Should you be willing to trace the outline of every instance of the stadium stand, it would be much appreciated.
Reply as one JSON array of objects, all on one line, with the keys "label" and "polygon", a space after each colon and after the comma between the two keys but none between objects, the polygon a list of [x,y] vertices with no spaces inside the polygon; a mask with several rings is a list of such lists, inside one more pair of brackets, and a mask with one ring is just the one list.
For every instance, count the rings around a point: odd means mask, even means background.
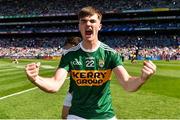
[{"label": "stadium stand", "polygon": [[0,3],[0,57],[13,57],[18,56],[18,58],[43,58],[47,56],[60,56],[62,52],[62,48],[68,36],[80,36],[78,28],[77,11],[84,6],[91,5],[99,8],[103,11],[104,15],[102,23],[103,23],[103,27],[100,33],[100,40],[112,47],[125,56],[125,59],[130,59],[132,53],[137,52],[137,59],[142,59],[165,60],[167,56],[173,60],[180,60],[180,3],[176,0],[169,1],[167,0],[158,1],[153,0],[149,1],[137,0],[130,1],[116,0],[97,0],[95,1],[91,0],[87,1],[79,0],[71,0],[69,5],[65,3],[68,1],[62,0],[55,1],[49,0],[34,0],[30,1],[26,0],[1,0]]}]

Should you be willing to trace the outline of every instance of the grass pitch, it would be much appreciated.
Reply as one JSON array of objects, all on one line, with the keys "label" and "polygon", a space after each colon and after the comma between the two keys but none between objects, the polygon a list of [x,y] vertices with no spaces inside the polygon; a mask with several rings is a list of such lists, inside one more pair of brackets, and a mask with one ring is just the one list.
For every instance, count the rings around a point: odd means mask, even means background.
[{"label": "grass pitch", "polygon": [[[45,76],[52,76],[55,70],[58,65],[59,61],[55,60],[54,61],[40,60],[20,60],[18,64],[14,64],[8,59],[0,59],[0,119],[59,119],[60,117],[62,107],[65,96],[68,89],[68,79],[58,93],[52,94],[46,93],[37,88],[30,91],[19,94],[15,94],[35,87],[32,83],[27,80],[24,70],[24,68],[27,63],[41,61],[42,65],[40,71],[40,75]],[[131,93],[124,91],[117,81],[114,75],[112,75],[111,87],[113,100],[113,105],[117,118],[126,119],[180,119],[180,61],[172,61],[168,62],[164,61],[153,61],[157,66],[157,73],[144,84],[139,91]],[[139,75],[142,65],[142,61],[138,61],[138,64],[131,64],[130,61],[125,61],[124,66],[131,75]],[[6,97],[11,94],[13,96]]]}]

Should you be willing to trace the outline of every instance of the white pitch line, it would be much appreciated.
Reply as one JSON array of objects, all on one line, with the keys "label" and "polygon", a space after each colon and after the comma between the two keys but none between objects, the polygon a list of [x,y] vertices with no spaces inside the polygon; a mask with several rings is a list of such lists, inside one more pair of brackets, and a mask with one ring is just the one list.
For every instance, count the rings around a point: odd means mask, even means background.
[{"label": "white pitch line", "polygon": [[[31,91],[37,89],[39,87],[36,87],[32,88],[19,92],[12,94],[6,96],[0,97],[0,100],[4,100],[3,99],[11,97],[17,95]],[[71,78],[69,77],[65,78],[67,79]]]},{"label": "white pitch line", "polygon": [[6,96],[0,97],[0,100],[4,100],[3,99],[11,97],[17,95],[27,92],[37,89],[37,87],[33,87],[35,88],[32,88],[19,92],[12,94]]}]

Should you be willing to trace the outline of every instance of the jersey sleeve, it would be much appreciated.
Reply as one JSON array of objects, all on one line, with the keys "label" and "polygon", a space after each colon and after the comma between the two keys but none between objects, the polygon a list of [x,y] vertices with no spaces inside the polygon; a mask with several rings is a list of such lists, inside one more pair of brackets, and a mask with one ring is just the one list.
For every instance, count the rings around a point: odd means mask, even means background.
[{"label": "jersey sleeve", "polygon": [[113,52],[111,56],[111,61],[112,65],[111,63],[112,67],[111,65],[112,69],[120,65],[123,65],[122,58],[120,54],[116,52]]},{"label": "jersey sleeve", "polygon": [[64,55],[61,57],[61,58],[58,68],[63,68],[68,71],[69,71],[69,63],[68,56]]}]

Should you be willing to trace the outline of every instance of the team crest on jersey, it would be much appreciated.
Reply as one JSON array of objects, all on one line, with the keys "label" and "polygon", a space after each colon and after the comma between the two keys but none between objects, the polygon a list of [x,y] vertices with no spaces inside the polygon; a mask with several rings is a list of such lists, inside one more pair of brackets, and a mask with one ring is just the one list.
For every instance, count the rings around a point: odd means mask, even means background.
[{"label": "team crest on jersey", "polygon": [[99,66],[101,69],[104,65],[104,60],[99,60]]}]

